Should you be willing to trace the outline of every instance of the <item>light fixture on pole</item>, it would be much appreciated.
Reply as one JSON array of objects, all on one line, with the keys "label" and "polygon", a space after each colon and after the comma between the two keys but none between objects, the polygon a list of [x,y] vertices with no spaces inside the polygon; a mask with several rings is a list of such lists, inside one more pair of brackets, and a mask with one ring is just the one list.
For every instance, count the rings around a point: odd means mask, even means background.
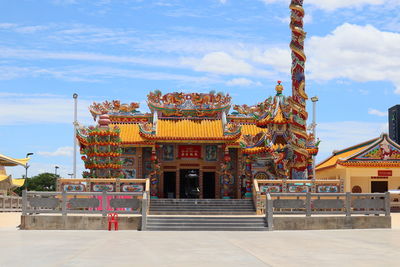
[{"label": "light fixture on pole", "polygon": [[59,168],[59,166],[55,166],[55,174],[57,177],[57,171]]},{"label": "light fixture on pole", "polygon": [[74,133],[73,135],[74,143],[73,168],[73,175],[76,179],[77,176],[76,174],[77,164],[76,154],[77,152],[77,139],[76,134],[78,125],[77,118],[77,108],[78,94],[76,93],[73,94],[74,104],[74,119],[73,123],[74,127]]},{"label": "light fixture on pole", "polygon": [[[25,166],[25,180],[26,178],[25,185],[25,190],[28,190],[27,186],[28,182],[28,169],[30,166],[28,163],[28,161]],[[35,153],[30,153],[32,152],[26,154],[26,158],[30,158],[28,157],[32,155]]]},{"label": "light fixture on pole", "polygon": [[[316,102],[319,100],[317,96],[315,96],[311,98],[311,100],[313,104],[313,119],[312,126],[314,139],[314,143],[316,143],[316,125],[317,127],[316,120]],[[315,161],[315,154],[313,157],[313,179],[316,179],[316,175],[315,166],[316,166]]]},{"label": "light fixture on pole", "polygon": [[74,174],[72,173],[67,174],[69,175],[72,180]]}]

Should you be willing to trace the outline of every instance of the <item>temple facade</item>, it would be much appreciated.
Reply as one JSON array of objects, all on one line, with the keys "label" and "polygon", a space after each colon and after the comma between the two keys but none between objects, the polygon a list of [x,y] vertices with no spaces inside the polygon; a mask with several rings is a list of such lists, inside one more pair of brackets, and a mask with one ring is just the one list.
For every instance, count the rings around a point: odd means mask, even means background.
[{"label": "temple facade", "polygon": [[[303,21],[304,13],[302,0],[292,0],[290,5],[291,13],[290,27],[292,34],[290,46],[292,54],[292,65],[291,70],[292,92],[291,96],[285,96],[280,80],[271,96],[255,105],[232,105],[231,97],[222,93],[185,93],[179,92],[163,94],[159,91],[150,92],[147,97],[148,106],[151,112],[144,114],[140,112],[138,103],[124,104],[117,100],[90,105],[90,111],[97,124],[90,127],[80,127],[77,134],[86,170],[83,174],[84,184],[78,178],[74,184],[72,180],[60,181],[60,190],[77,191],[140,191],[144,189],[137,179],[150,179],[150,193],[153,198],[242,198],[250,197],[254,179],[266,182],[261,191],[284,192],[288,191],[303,192],[309,188],[308,180],[312,179],[312,160],[318,151],[318,143],[313,135],[307,132],[307,122],[305,82],[304,72],[306,57],[304,53],[304,41],[306,34],[303,29]],[[337,187],[329,185],[327,188],[338,191]],[[277,183],[268,183],[275,179]]]},{"label": "temple facade", "polygon": [[[318,150],[313,136],[306,132],[307,112],[291,98],[283,95],[283,86],[278,82],[275,95],[254,106],[235,105],[231,113],[231,96],[220,93],[173,93],[163,94],[159,91],[150,92],[146,100],[151,112],[144,114],[138,111],[139,103],[122,104],[118,101],[95,103],[89,107],[97,126],[80,127],[77,135],[80,142],[82,158],[88,170],[83,173],[83,178],[94,181],[86,190],[97,191],[127,191],[144,190],[140,186],[129,182],[129,179],[142,178],[149,178],[151,186],[150,191],[152,197],[169,198],[241,198],[250,196],[252,179],[301,180],[312,178],[311,158]],[[121,179],[123,183],[111,182],[108,178]]]}]

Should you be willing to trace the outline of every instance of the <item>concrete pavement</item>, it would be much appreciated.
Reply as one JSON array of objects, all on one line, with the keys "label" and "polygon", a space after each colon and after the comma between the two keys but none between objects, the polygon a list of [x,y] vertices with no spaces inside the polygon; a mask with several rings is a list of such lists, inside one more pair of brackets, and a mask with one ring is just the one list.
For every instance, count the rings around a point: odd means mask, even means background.
[{"label": "concrete pavement", "polygon": [[[9,215],[0,214],[0,239],[2,245],[0,251],[0,266],[159,266],[305,266],[400,266],[400,229],[395,221],[392,229],[358,230],[297,231],[251,232],[154,232],[120,231],[116,232],[100,231],[26,231],[16,230],[12,218],[18,218],[17,214]],[[397,213],[394,218],[400,218]]]},{"label": "concrete pavement", "polygon": [[318,231],[286,231],[264,232],[149,232],[127,231],[110,232],[106,231],[17,231],[12,229],[2,228],[0,232],[0,238],[3,245],[0,251],[0,266],[192,266],[335,266],[399,266],[400,258],[400,230],[340,230]]}]

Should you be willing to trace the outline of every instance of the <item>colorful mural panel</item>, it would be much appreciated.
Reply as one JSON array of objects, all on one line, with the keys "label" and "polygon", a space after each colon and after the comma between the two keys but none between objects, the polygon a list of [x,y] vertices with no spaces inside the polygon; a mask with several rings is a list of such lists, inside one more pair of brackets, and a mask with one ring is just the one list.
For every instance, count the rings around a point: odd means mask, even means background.
[{"label": "colorful mural panel", "polygon": [[122,171],[124,174],[125,178],[136,178],[136,170],[134,169],[123,169]]},{"label": "colorful mural panel", "polygon": [[124,192],[143,192],[144,190],[144,186],[139,184],[121,184],[121,191]]},{"label": "colorful mural panel", "polygon": [[309,192],[309,186],[305,185],[290,185],[287,187],[287,191],[290,193],[305,193]]},{"label": "colorful mural panel", "polygon": [[205,146],[205,160],[208,161],[216,161],[217,159],[217,146],[213,145],[209,145]]},{"label": "colorful mural panel", "polygon": [[317,186],[317,193],[338,193],[339,191],[339,190],[338,186],[332,185],[321,185]]},{"label": "colorful mural panel", "polygon": [[84,192],[85,190],[85,185],[81,184],[63,184],[63,190],[67,192]]},{"label": "colorful mural panel", "polygon": [[162,159],[165,161],[170,161],[174,160],[174,145],[163,145],[162,150]]},{"label": "colorful mural panel", "polygon": [[278,185],[263,185],[259,187],[261,188],[260,189],[262,193],[281,193],[282,191],[280,186]]},{"label": "colorful mural panel", "polygon": [[104,192],[102,191],[113,192],[114,190],[114,185],[112,184],[93,184],[92,187],[92,191],[97,192]]}]

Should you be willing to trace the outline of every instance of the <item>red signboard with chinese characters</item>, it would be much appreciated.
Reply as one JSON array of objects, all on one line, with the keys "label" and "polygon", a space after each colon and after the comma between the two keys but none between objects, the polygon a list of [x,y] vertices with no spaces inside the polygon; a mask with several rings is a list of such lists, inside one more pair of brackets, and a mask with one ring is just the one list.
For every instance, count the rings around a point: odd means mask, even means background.
[{"label": "red signboard with chinese characters", "polygon": [[378,170],[378,176],[392,176],[392,170]]},{"label": "red signboard with chinese characters", "polygon": [[181,158],[197,158],[195,159],[201,158],[201,146],[199,145],[182,145],[178,147],[178,157]]}]

